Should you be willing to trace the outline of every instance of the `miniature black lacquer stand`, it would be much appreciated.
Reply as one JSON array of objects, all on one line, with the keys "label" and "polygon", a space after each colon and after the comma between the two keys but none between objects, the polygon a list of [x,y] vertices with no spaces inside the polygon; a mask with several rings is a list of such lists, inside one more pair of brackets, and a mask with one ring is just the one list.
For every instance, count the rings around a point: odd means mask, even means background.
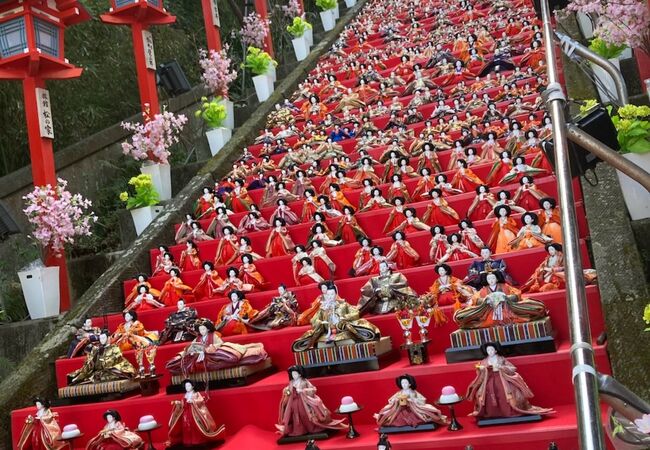
[{"label": "miniature black lacquer stand", "polygon": [[450,425],[446,428],[450,431],[459,431],[463,429],[463,427],[458,421],[456,417],[455,410],[454,406],[464,401],[464,397],[459,397],[458,401],[450,403],[444,403],[436,402],[436,405],[441,406],[448,406],[450,411]]},{"label": "miniature black lacquer stand", "polygon": [[431,341],[422,341],[409,344],[404,344],[400,347],[406,350],[409,358],[410,365],[418,365],[425,364],[429,362],[429,358],[428,345]]},{"label": "miniature black lacquer stand", "polygon": [[138,378],[137,379],[140,385],[141,395],[142,397],[152,396],[158,394],[160,387],[159,379],[162,377],[162,374],[156,374],[154,375],[146,376]]},{"label": "miniature black lacquer stand", "polygon": [[360,406],[356,410],[347,412],[342,412],[338,409],[334,412],[337,414],[344,415],[348,415],[348,426],[349,424],[348,432],[346,436],[347,439],[353,439],[359,437],[360,433],[354,428],[352,415],[357,412],[361,411],[364,407]]}]

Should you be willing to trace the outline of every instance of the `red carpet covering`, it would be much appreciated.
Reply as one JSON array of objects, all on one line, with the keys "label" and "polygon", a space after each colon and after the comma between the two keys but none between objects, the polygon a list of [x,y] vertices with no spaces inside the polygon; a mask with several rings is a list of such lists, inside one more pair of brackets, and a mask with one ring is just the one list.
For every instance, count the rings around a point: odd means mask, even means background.
[{"label": "red carpet covering", "polygon": [[[354,206],[359,227],[387,256],[394,241],[389,232],[405,219],[402,213],[390,207],[363,209],[370,197],[358,184],[370,175],[359,168],[366,150],[382,196],[390,201],[398,189],[385,174],[396,169],[390,164],[389,150],[401,149],[406,160],[400,192],[422,221],[434,201],[420,195],[436,185],[435,176],[443,173],[457,191],[446,191],[442,197],[461,219],[470,216],[479,239],[488,244],[496,220],[472,207],[478,195],[453,161],[466,158],[473,174],[488,185],[494,203],[502,190],[509,194],[513,218],[519,230],[525,209],[543,215],[538,199],[557,196],[556,181],[535,140],[518,137],[513,125],[516,121],[522,130],[535,130],[540,137],[548,137],[543,106],[537,101],[545,83],[542,51],[534,48],[538,24],[528,0],[442,2],[438,0],[395,1],[370,0],[330,52],[326,54],[285,106],[270,116],[268,127],[228,177],[208,188],[225,199],[240,178],[265,221],[272,222],[279,193],[270,189],[269,177],[273,176],[299,197],[287,203],[299,220],[286,228],[294,244],[307,244],[314,222],[311,214],[302,215],[306,201],[296,180],[296,170],[305,170],[316,194],[330,196],[329,184],[343,182],[343,195]],[[555,413],[536,423],[479,428],[469,415],[473,406],[466,401],[456,407],[463,431],[452,432],[443,427],[433,432],[411,433],[389,436],[394,449],[461,449],[470,444],[476,450],[543,450],[554,440],[561,450],[578,449],[571,369],[566,292],[560,288],[524,296],[540,300],[547,306],[555,334],[557,352],[509,358],[535,394],[533,404],[555,409]],[[343,431],[317,445],[322,449],[375,449],[378,437],[373,417],[395,391],[395,378],[406,372],[416,377],[419,391],[433,404],[444,385],[453,385],[461,395],[475,376],[475,362],[447,364],[443,353],[450,345],[449,335],[459,327],[452,320],[453,306],[441,306],[448,321],[441,328],[430,328],[430,363],[411,367],[406,356],[382,362],[380,370],[311,379],[325,405],[334,412],[343,396],[350,395],[364,408],[353,417],[362,437],[348,441]],[[234,343],[263,343],[277,371],[247,386],[203,392],[215,421],[226,425],[227,439],[215,449],[304,449],[305,443],[277,446],[275,427],[282,390],[287,384],[286,369],[294,363],[290,345],[310,327],[296,326],[223,338]],[[102,414],[108,409],[118,409],[126,426],[135,429],[141,416],[153,414],[162,427],[152,433],[157,449],[164,446],[172,401],[182,396],[164,394],[172,378],[163,366],[187,345],[168,343],[159,347],[155,363],[162,376],[160,393],[149,397],[136,396],[114,401],[54,406],[61,427],[74,422],[85,435],[74,442],[74,448],[83,448],[103,426]],[[281,282],[296,296],[302,312],[321,294],[316,282],[300,286],[294,278],[293,255],[266,256],[271,229],[236,233],[249,238],[252,251],[263,257],[254,263],[264,280],[262,287],[245,295],[254,309],[263,309],[276,294]],[[337,265],[333,275],[340,296],[355,305],[369,274],[356,276],[350,270],[360,244],[352,242],[326,248],[327,255]],[[430,253],[432,236],[428,230],[407,230],[406,239],[421,258],[414,266],[400,270],[417,293],[424,294],[438,276]],[[520,286],[525,283],[548,254],[542,246],[495,254],[507,264],[507,271]],[[588,286],[587,295],[593,337],[600,335],[605,329],[597,286]],[[402,331],[393,314],[365,317],[392,339],[395,349],[403,342]],[[583,264],[591,268],[585,240],[590,236],[578,181],[574,182]],[[441,170],[432,170],[428,185],[417,168],[423,163],[417,150],[427,142],[433,145]],[[138,318],[147,330],[162,330],[173,306],[139,312]],[[227,297],[196,298],[190,305],[203,317],[215,320]],[[58,388],[67,386],[66,375],[82,366],[84,357],[60,358],[55,365]],[[203,231],[209,231],[219,202],[206,204],[197,192],[198,223]],[[512,177],[501,181],[512,165],[499,166],[499,152],[506,149],[524,157],[523,165]],[[12,412],[12,437],[16,447],[26,416],[35,412],[32,406]],[[197,241],[199,261],[214,261],[220,239]],[[229,219],[235,229],[247,220],[243,202],[228,199]],[[447,261],[457,278],[465,278],[473,258]],[[195,287],[204,270],[184,267],[180,277],[185,285]],[[93,318],[94,324],[114,331],[123,320],[119,312],[105,318]],[[595,346],[599,371],[610,371],[605,346]],[[177,264],[187,246],[180,238],[178,243],[165,243]],[[154,289],[161,290],[170,277],[164,270],[148,279]],[[239,257],[231,263],[214,265],[222,279],[230,266],[240,267]],[[486,142],[489,133],[495,133],[498,151],[491,155]],[[447,237],[459,231],[459,219],[444,224]],[[334,234],[342,218],[327,216],[325,222]],[[160,249],[151,249],[151,275],[160,259]],[[133,292],[137,280],[124,280],[124,298]],[[451,218],[437,211],[427,226]],[[473,161],[463,150],[475,148],[481,157]],[[519,181],[534,171],[534,186]],[[309,107],[312,93],[323,103]],[[124,355],[135,365],[134,351],[127,351]],[[344,179],[339,179],[332,166],[344,171]],[[262,172],[266,186],[255,186]],[[345,127],[355,136],[338,134]],[[326,146],[326,137],[333,137],[333,146]],[[390,227],[385,226],[390,217],[397,218]],[[498,113],[488,112],[492,101]],[[454,61],[462,61],[461,67],[454,69]],[[304,158],[287,164],[293,157]]]}]

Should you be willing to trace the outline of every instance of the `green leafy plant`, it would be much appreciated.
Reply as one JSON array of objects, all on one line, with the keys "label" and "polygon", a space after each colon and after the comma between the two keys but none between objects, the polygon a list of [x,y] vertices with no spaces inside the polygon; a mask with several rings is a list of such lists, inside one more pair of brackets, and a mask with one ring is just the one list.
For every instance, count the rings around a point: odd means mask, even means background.
[{"label": "green leafy plant", "polygon": [[585,103],[580,106],[580,114],[583,115],[588,113],[592,108],[596,107],[599,103],[597,100],[593,99],[589,99],[584,101],[584,102]]},{"label": "green leafy plant", "polygon": [[337,0],[316,0],[316,4],[320,9],[324,11],[329,10],[336,8],[337,4]]},{"label": "green leafy plant", "polygon": [[253,73],[257,75],[261,75],[267,73],[270,63],[277,66],[277,62],[266,52],[258,48],[254,47],[248,47],[248,53],[247,53],[243,67],[250,69]]},{"label": "green leafy plant", "polygon": [[293,21],[291,25],[287,26],[287,30],[290,34],[296,38],[302,37],[308,29],[312,29],[312,25],[300,17],[294,17]]},{"label": "green leafy plant", "polygon": [[156,205],[159,201],[159,196],[153,185],[151,176],[147,174],[142,174],[131,178],[128,184],[133,187],[136,195],[129,195],[127,191],[120,193],[119,197],[122,202],[126,202],[126,209],[132,209]]},{"label": "green leafy plant", "polygon": [[212,129],[221,127],[227,116],[226,107],[220,102],[222,97],[218,97],[208,102],[207,97],[201,97],[202,102],[201,109],[195,111],[195,117],[201,117],[206,123],[209,128]]},{"label": "green leafy plant", "polygon": [[650,107],[644,106],[627,105],[618,109],[617,115],[613,115],[611,105],[608,109],[612,117],[612,121],[617,131],[617,137],[621,153],[650,153]]},{"label": "green leafy plant", "polygon": [[621,55],[623,51],[627,48],[626,45],[611,44],[607,42],[600,38],[594,38],[590,43],[589,48],[596,53],[603,57],[607,59],[612,59],[617,57]]}]

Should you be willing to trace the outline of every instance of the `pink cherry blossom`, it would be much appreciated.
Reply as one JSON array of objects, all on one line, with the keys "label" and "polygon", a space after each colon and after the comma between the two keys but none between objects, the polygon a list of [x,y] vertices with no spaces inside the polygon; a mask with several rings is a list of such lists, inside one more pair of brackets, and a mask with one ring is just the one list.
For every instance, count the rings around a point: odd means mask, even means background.
[{"label": "pink cherry blossom", "polygon": [[263,48],[265,39],[268,35],[270,22],[267,20],[263,20],[259,14],[253,12],[245,16],[243,20],[244,24],[240,31],[240,34],[245,47],[251,46],[259,48]]},{"label": "pink cherry blossom", "polygon": [[123,122],[121,125],[123,129],[134,132],[130,142],[126,141],[121,144],[123,153],[132,157],[136,160],[149,160],[163,164],[168,164],[168,158],[170,154],[169,148],[174,144],[179,142],[179,135],[187,121],[186,115],[176,115],[163,109],[162,113],[156,114],[150,119],[148,112],[143,113],[144,123],[137,123]]},{"label": "pink cherry blossom", "polygon": [[289,0],[288,4],[280,6],[282,12],[286,18],[291,19],[295,17],[301,17],[303,13],[301,6],[298,0]]},{"label": "pink cherry blossom", "polygon": [[200,66],[203,71],[201,78],[206,88],[210,90],[216,96],[228,97],[229,84],[237,78],[237,70],[230,70],[231,64],[231,60],[227,54],[229,48],[227,43],[220,52],[212,50],[209,53],[204,49],[199,50],[199,54],[200,58],[199,62]]}]

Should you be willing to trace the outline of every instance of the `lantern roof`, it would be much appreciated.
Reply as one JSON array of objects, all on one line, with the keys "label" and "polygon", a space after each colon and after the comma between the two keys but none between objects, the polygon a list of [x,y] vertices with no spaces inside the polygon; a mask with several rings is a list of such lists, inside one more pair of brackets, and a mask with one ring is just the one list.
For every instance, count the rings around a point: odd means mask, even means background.
[{"label": "lantern roof", "polygon": [[30,7],[26,9],[36,8],[42,14],[50,15],[61,21],[67,26],[74,25],[91,19],[91,16],[83,4],[77,0],[0,0],[0,14],[3,14],[22,11],[28,6]]},{"label": "lantern roof", "polygon": [[119,25],[127,25],[137,23],[144,25],[162,25],[174,23],[176,21],[176,17],[170,14],[163,6],[163,0],[110,0],[111,7],[109,12],[100,16],[100,18],[104,23]]}]

